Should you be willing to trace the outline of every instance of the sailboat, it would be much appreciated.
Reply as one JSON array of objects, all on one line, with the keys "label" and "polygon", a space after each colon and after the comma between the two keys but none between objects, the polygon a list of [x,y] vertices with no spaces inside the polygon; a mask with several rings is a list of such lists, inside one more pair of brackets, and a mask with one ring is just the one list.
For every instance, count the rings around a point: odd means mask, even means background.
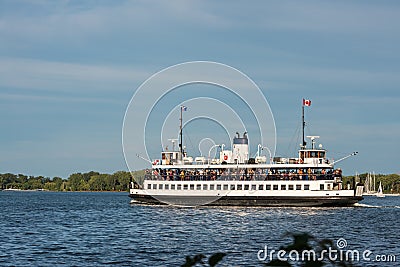
[{"label": "sailboat", "polygon": [[375,173],[368,173],[366,178],[365,181],[365,187],[364,185],[365,193],[364,191],[363,195],[375,196],[377,192],[376,193],[375,186]]},{"label": "sailboat", "polygon": [[378,197],[385,197],[385,195],[383,193],[382,186],[381,182],[380,182],[377,194],[375,195]]}]

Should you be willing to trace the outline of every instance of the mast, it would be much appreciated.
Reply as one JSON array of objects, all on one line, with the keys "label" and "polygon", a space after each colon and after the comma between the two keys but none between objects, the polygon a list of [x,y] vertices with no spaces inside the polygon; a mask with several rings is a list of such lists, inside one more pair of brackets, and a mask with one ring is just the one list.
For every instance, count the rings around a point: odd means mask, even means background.
[{"label": "mast", "polygon": [[183,108],[185,107],[181,106],[180,109],[180,141],[179,146],[182,157],[183,159],[183,141],[182,126],[182,120],[183,122],[182,116]]},{"label": "mast", "polygon": [[305,119],[304,112],[305,114],[304,107],[307,106],[311,106],[311,100],[307,99],[304,99],[303,97],[302,106],[302,135],[303,141],[302,146],[305,150],[306,146],[306,144],[307,144],[305,140],[305,128],[306,122],[305,124]]},{"label": "mast", "polygon": [[306,147],[305,134],[305,122],[304,109],[304,105],[305,107],[304,102],[305,102],[303,98],[302,111],[302,138],[303,140],[302,145],[304,149]]}]

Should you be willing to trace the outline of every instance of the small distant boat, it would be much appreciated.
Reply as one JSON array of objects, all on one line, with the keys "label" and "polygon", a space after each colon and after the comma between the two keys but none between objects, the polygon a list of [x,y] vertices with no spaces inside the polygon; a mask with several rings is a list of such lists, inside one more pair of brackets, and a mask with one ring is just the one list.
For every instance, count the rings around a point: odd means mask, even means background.
[{"label": "small distant boat", "polygon": [[8,188],[4,189],[4,191],[23,191],[21,189],[15,188]]},{"label": "small distant boat", "polygon": [[380,182],[377,194],[376,195],[377,197],[381,197],[379,198],[385,197],[385,194],[384,196],[382,186],[381,182]]}]

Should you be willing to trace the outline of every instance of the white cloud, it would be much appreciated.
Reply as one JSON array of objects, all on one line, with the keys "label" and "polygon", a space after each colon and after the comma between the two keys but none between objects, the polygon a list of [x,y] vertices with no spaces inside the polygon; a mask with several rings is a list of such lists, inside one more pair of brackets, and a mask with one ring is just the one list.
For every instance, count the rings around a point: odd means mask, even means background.
[{"label": "white cloud", "polygon": [[[362,2],[353,3],[349,1],[303,1],[300,3],[289,1],[263,1],[257,3],[251,2],[246,5],[238,4],[236,10],[232,11],[228,7],[227,12],[232,12],[233,16],[229,17],[231,24],[240,27],[248,27],[256,21],[257,24],[251,26],[272,30],[288,30],[308,32],[317,32],[327,34],[369,34],[372,32],[391,33],[399,30],[397,26],[399,19],[398,15],[400,11],[399,5],[392,5],[381,2],[372,3]],[[251,14],[252,20],[239,18],[247,18]],[[219,7],[221,11],[225,5]],[[226,14],[224,11],[219,14]]]},{"label": "white cloud", "polygon": [[83,43],[87,40],[96,37],[102,39],[112,38],[116,33],[120,34],[131,34],[147,32],[151,34],[161,28],[166,27],[172,31],[178,27],[184,27],[190,25],[194,25],[214,27],[225,24],[224,19],[220,14],[216,15],[209,11],[208,6],[201,2],[193,1],[134,1],[136,2],[113,3],[104,5],[98,4],[91,6],[84,3],[80,6],[64,4],[60,4],[56,5],[47,3],[40,3],[36,9],[41,9],[33,13],[12,11],[0,18],[0,33],[16,43],[22,39],[34,43],[57,42],[59,37],[72,45],[79,45]]},{"label": "white cloud", "polygon": [[38,60],[34,60],[19,58],[0,59],[0,87],[48,90],[58,91],[107,90],[117,91],[129,88],[148,77],[149,73],[143,70],[125,67],[107,66],[83,64]]}]

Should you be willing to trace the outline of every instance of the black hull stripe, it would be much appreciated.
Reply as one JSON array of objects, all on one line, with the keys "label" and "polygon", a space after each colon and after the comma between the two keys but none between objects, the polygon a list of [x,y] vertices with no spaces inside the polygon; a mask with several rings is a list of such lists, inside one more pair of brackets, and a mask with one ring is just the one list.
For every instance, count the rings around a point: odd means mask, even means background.
[{"label": "black hull stripe", "polygon": [[[235,196],[224,196],[210,203],[206,204],[208,206],[268,206],[291,207],[328,207],[326,206],[335,207],[350,206],[362,200],[364,198],[360,196],[342,197],[337,196],[327,197],[298,197],[254,196],[249,196],[245,197]],[[130,197],[135,201],[139,203],[150,204],[165,204],[152,196],[148,195],[131,194]],[[164,199],[168,202],[173,203],[188,203],[185,201],[190,200],[190,197],[183,197],[171,196],[169,201],[167,196],[160,196],[160,199]]]}]

